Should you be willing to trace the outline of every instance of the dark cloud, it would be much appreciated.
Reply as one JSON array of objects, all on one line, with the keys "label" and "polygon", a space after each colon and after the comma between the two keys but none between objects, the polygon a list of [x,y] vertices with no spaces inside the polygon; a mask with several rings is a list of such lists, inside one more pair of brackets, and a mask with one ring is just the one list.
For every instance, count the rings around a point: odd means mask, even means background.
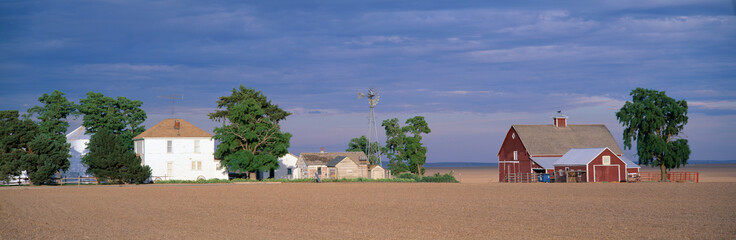
[{"label": "dark cloud", "polygon": [[[166,116],[170,102],[156,96],[185,95],[181,109],[212,109],[217,98],[241,84],[261,90],[282,107],[295,110],[295,115],[322,116],[363,113],[367,108],[355,95],[371,86],[378,86],[384,94],[378,108],[382,113],[399,114],[407,113],[444,114],[453,112],[487,114],[515,112],[535,113],[595,107],[614,113],[615,104],[627,100],[630,89],[643,87],[665,90],[678,99],[686,98],[695,101],[690,110],[701,115],[734,116],[736,61],[736,20],[727,1],[546,1],[489,3],[485,1],[245,1],[100,1],[92,2],[22,1],[0,2],[0,109],[24,109],[36,104],[37,96],[59,89],[73,99],[83,98],[88,91],[142,100],[147,111],[159,117]],[[602,114],[600,121],[608,121],[611,114]],[[451,123],[441,127],[450,132]],[[290,126],[295,129],[300,125],[291,121]]]}]

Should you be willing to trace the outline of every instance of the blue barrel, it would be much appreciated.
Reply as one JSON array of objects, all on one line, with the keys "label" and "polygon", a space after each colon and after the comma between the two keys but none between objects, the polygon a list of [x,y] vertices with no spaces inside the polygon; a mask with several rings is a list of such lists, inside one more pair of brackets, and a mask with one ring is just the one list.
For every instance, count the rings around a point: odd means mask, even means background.
[{"label": "blue barrel", "polygon": [[538,177],[538,181],[540,182],[544,182],[549,183],[550,181],[550,174],[540,174]]}]

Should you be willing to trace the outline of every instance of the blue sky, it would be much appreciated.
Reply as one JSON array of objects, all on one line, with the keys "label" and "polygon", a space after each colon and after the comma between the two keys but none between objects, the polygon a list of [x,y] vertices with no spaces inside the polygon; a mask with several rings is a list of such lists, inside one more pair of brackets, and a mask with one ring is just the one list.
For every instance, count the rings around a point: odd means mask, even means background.
[{"label": "blue sky", "polygon": [[[664,90],[671,97],[688,100],[690,120],[682,137],[690,140],[692,159],[724,160],[733,158],[728,150],[736,148],[736,8],[733,1],[503,1],[499,4],[483,1],[288,1],[4,1],[0,3],[0,109],[24,111],[37,103],[38,96],[59,89],[76,102],[89,90],[143,101],[149,127],[171,115],[171,101],[160,96],[182,94],[185,100],[176,102],[176,114],[210,132],[217,125],[206,118],[218,99],[240,84],[263,91],[276,104],[293,113],[282,126],[293,135],[290,152],[343,151],[350,139],[367,133],[368,102],[357,99],[357,92],[377,86],[383,94],[376,110],[378,120],[397,117],[402,120],[419,114],[426,117],[433,132],[425,137],[430,162],[453,161],[494,162],[504,135],[512,124],[551,124],[555,110],[563,110],[571,124],[605,123],[620,143],[622,128],[614,116],[636,86]],[[72,120],[73,128],[82,121]]]}]

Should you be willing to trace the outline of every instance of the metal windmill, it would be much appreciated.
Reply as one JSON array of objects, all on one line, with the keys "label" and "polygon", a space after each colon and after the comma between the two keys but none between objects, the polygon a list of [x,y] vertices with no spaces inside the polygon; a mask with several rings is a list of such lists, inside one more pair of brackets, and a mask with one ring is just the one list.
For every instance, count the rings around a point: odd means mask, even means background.
[{"label": "metal windmill", "polygon": [[374,143],[378,140],[378,137],[376,123],[374,110],[380,98],[378,89],[373,87],[368,89],[367,93],[358,93],[358,98],[360,99],[364,97],[368,99],[370,110],[368,120],[369,118],[369,132],[367,136],[368,142],[366,147],[368,154],[367,155],[369,162],[372,159],[376,159],[376,162],[372,164],[381,165],[381,159],[380,154],[373,151],[373,148],[377,148]]}]

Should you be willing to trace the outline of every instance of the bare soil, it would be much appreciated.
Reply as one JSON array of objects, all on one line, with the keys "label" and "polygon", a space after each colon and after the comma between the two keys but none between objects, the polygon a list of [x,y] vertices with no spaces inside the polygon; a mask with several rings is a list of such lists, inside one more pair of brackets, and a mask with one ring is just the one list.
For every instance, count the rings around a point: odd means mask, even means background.
[{"label": "bare soil", "polygon": [[[0,239],[35,239],[39,238],[68,239],[149,239],[172,238],[190,239],[235,238],[367,239],[386,238],[430,239],[434,238],[471,239],[532,238],[593,238],[598,239],[651,238],[736,239],[736,182],[675,183],[609,183],[549,184],[537,183],[517,184],[495,183],[491,168],[482,169],[452,169],[464,183],[458,184],[430,183],[322,183],[170,185],[0,187]],[[428,173],[444,171],[451,169],[430,169]]]}]

